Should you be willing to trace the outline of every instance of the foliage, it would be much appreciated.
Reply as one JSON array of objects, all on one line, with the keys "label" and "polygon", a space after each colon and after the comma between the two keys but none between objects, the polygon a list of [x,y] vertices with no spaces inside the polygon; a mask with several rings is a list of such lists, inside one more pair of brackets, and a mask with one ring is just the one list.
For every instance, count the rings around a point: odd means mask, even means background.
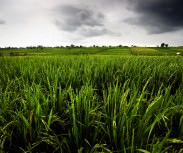
[{"label": "foliage", "polygon": [[181,56],[183,53],[183,48],[181,47],[167,47],[169,48],[161,47],[76,47],[72,48],[70,47],[66,48],[54,47],[56,48],[44,47],[28,47],[26,48],[15,48],[17,49],[12,48],[8,49],[6,48],[0,49],[0,55],[13,56],[53,56],[72,55],[70,56],[77,55],[117,55],[124,56],[128,55],[143,56],[176,56],[176,52],[180,52]]},{"label": "foliage", "polygon": [[128,153],[143,152],[151,152],[155,153],[166,152],[179,153],[183,147],[183,121],[183,59],[180,57],[140,57],[126,56],[122,57],[112,56],[92,56],[85,55],[81,56],[63,56],[5,57],[1,57],[0,63],[0,152],[75,152],[81,153],[108,152],[124,152]]}]

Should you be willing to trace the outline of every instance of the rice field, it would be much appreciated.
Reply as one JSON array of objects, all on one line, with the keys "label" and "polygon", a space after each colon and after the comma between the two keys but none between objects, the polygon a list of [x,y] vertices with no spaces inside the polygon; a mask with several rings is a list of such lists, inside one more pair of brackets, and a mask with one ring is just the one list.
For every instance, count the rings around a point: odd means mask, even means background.
[{"label": "rice field", "polygon": [[[101,50],[100,54],[92,53],[97,56],[87,55],[69,56],[65,55],[59,56],[42,55],[36,56],[17,57],[4,56],[0,58],[0,152],[5,153],[13,153],[17,152],[28,153],[45,152],[66,153],[94,153],[98,152],[113,153],[179,153],[183,152],[183,58],[180,56],[138,56],[126,55],[127,51],[125,49],[125,56],[103,56],[105,50]],[[113,49],[115,55],[120,53]],[[150,52],[154,52],[153,48]],[[129,48],[129,55],[131,51]]]},{"label": "rice field", "polygon": [[31,48],[33,49],[27,48],[0,48],[0,57],[5,56],[55,56],[72,55],[70,56],[77,55],[109,55],[128,56],[174,56],[178,55],[175,53],[179,52],[182,57],[183,53],[183,47],[167,47],[169,48],[161,47],[118,47],[114,47],[110,46],[112,47],[86,47],[78,48],[80,47],[74,48],[69,47],[65,48],[48,48],[50,47],[44,48]]},{"label": "rice field", "polygon": [[150,48],[138,47],[135,47],[131,48],[131,51],[132,55],[144,55],[148,56],[146,55],[152,56],[159,55],[163,55],[163,54],[158,52],[158,50],[154,48]]}]

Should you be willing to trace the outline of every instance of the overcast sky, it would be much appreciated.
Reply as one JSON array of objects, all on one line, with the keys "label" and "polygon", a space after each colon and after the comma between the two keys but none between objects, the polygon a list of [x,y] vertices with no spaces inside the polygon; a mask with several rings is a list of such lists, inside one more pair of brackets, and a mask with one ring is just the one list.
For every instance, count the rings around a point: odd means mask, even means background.
[{"label": "overcast sky", "polygon": [[152,46],[160,45],[163,42],[173,46],[183,46],[183,0],[0,0],[0,47],[11,46],[15,46],[20,47],[36,45],[52,46],[71,45],[69,44],[82,45],[120,45],[118,44],[127,45]]}]

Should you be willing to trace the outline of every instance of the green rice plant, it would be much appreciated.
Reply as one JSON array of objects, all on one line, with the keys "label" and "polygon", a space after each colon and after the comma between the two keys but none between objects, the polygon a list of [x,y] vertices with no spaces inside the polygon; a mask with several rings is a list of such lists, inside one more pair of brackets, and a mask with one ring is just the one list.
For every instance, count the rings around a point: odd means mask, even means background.
[{"label": "green rice plant", "polygon": [[155,49],[157,48],[153,48],[141,47],[132,47],[131,50],[131,54],[134,55],[149,56],[151,56],[164,55],[160,53]]},{"label": "green rice plant", "polygon": [[[143,152],[181,152],[182,144],[182,119],[182,107],[183,71],[183,61],[181,57],[144,57],[140,56],[136,57],[130,56],[93,56],[84,55],[80,56],[61,56],[17,57],[2,57],[0,61],[0,144],[0,151],[5,152],[87,152],[124,152],[128,153]],[[69,51],[74,53],[74,50]],[[91,52],[96,52],[92,49]]]}]

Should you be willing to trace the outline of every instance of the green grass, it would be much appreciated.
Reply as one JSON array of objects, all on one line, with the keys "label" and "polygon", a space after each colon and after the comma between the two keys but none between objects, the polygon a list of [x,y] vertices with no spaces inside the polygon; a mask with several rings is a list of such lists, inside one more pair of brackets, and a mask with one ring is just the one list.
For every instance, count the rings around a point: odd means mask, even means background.
[{"label": "green grass", "polygon": [[155,56],[160,55],[160,54],[156,48],[152,48],[142,47],[135,47],[131,48],[131,53],[132,55],[136,55],[137,57],[137,55],[150,56]]},{"label": "green grass", "polygon": [[6,57],[2,57],[0,61],[0,152],[68,152],[89,153],[98,152],[124,152],[128,153],[145,152],[159,153],[166,152],[178,153],[182,152],[183,144],[183,114],[183,61],[182,57],[162,57],[110,56],[95,56],[82,55],[78,56],[50,56]]},{"label": "green grass", "polygon": [[159,52],[164,54],[165,55],[174,55],[175,56],[177,52],[180,52],[182,56],[183,54],[183,48],[181,47],[173,47],[169,48],[156,48]]},{"label": "green grass", "polygon": [[182,56],[183,54],[183,48],[181,47],[170,47],[166,48],[158,47],[132,47],[131,50],[131,54],[134,55],[139,56],[137,55],[144,56],[176,56],[176,53],[179,52],[180,52]]},{"label": "green grass", "polygon": [[19,56],[35,56],[40,56],[63,55],[95,55],[97,54],[112,55],[110,54],[114,55],[118,54],[123,55],[129,55],[130,53],[130,49],[128,48],[114,48],[110,47],[112,48],[103,47],[95,48],[89,47],[91,48],[47,48],[39,49],[41,48],[35,49],[6,49],[2,50],[1,48],[0,53],[2,57],[2,55]]},{"label": "green grass", "polygon": [[166,48],[156,47],[97,47],[99,48],[87,47],[89,48],[83,47],[85,48],[46,48],[40,49],[42,48],[28,49],[0,49],[0,56],[52,56],[75,55],[113,55],[124,56],[128,55],[137,56],[176,56],[176,53],[179,52],[183,55],[183,48],[181,47],[170,47]]}]

